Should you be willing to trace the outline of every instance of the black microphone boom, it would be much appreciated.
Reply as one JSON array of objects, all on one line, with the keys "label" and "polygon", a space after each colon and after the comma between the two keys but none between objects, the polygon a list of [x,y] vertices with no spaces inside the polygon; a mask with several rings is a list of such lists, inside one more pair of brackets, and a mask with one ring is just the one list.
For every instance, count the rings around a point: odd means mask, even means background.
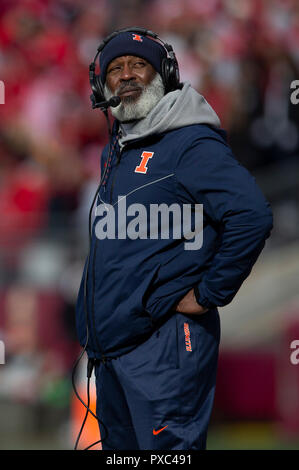
[{"label": "black microphone boom", "polygon": [[113,96],[109,101],[108,99],[109,106],[112,107],[116,107],[120,104],[121,100],[122,99],[118,96]]},{"label": "black microphone boom", "polygon": [[119,105],[121,101],[120,97],[118,96],[112,96],[109,100],[100,102],[96,102],[94,94],[90,95],[91,100],[93,109],[98,108],[99,108],[104,111],[105,109],[106,111],[108,107],[115,107]]}]

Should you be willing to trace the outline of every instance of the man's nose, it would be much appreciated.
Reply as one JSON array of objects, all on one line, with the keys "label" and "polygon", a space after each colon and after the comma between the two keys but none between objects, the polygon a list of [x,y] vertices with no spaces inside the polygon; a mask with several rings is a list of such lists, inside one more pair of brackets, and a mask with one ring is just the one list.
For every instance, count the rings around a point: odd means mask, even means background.
[{"label": "man's nose", "polygon": [[131,67],[127,64],[123,66],[120,77],[120,80],[126,81],[131,79],[135,77],[135,76]]}]

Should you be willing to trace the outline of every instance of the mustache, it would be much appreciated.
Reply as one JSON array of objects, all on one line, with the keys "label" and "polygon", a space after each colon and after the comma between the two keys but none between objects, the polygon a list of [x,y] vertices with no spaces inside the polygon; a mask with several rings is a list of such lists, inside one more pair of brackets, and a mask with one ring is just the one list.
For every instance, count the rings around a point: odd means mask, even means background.
[{"label": "mustache", "polygon": [[144,87],[133,80],[130,80],[120,85],[116,92],[117,95],[128,91],[139,90],[143,91]]}]

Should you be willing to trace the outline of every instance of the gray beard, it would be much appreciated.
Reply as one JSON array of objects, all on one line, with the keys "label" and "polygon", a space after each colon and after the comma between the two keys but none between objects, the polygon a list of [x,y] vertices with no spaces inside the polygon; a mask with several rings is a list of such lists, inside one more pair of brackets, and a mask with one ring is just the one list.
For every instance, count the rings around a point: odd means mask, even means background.
[{"label": "gray beard", "polygon": [[[129,99],[123,100],[116,108],[110,108],[113,116],[121,122],[129,122],[145,118],[147,115],[162,98],[165,93],[163,82],[160,74],[158,72],[148,86],[143,87],[141,95],[134,101]],[[106,100],[109,100],[113,95],[107,85],[105,83],[104,90],[104,95]],[[115,93],[117,95],[117,89]]]}]

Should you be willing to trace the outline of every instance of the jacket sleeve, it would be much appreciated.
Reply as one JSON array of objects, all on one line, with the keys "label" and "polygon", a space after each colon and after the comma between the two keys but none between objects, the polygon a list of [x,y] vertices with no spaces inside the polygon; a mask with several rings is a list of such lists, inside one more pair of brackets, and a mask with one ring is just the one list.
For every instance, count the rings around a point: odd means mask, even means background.
[{"label": "jacket sleeve", "polygon": [[229,146],[220,140],[208,137],[195,140],[181,155],[175,170],[178,196],[183,200],[191,199],[193,203],[203,203],[204,220],[214,223],[220,236],[220,243],[209,267],[204,273],[199,283],[194,288],[197,302],[207,308],[227,305],[234,297],[251,270],[264,246],[273,226],[273,218],[270,205],[265,199],[254,178],[235,158]]}]

